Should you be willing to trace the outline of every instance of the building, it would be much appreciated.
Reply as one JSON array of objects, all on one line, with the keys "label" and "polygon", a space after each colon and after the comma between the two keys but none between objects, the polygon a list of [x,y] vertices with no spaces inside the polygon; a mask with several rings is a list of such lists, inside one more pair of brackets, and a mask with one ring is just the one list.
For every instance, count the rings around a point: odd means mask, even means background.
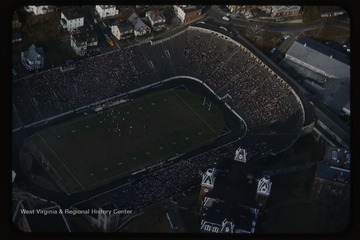
[{"label": "building", "polygon": [[201,8],[200,6],[192,5],[173,5],[175,14],[182,24],[185,23],[192,21],[199,18],[201,16],[202,12]]},{"label": "building", "polygon": [[350,152],[345,149],[328,146],[326,149],[326,152],[323,161],[317,162],[317,166],[312,188],[312,198],[317,201],[324,205],[329,207],[333,211],[340,213],[349,211],[350,201]]},{"label": "building", "polygon": [[267,14],[270,14],[272,10],[272,6],[268,5],[226,5],[230,12],[234,14],[241,14],[250,13],[255,10],[259,10]]},{"label": "building", "polygon": [[56,9],[55,8],[54,6],[44,5],[35,6],[37,5],[29,5],[24,7],[25,11],[26,11],[30,13],[34,13],[34,15],[40,15],[45,14],[51,12],[52,12]]},{"label": "building", "polygon": [[324,159],[323,158],[324,163],[328,164],[335,167],[348,169],[349,171],[350,167],[350,151],[347,150],[343,148],[333,147],[331,146],[327,146],[326,149]]},{"label": "building", "polygon": [[255,232],[256,225],[259,212],[258,209],[246,206],[225,202],[218,199],[207,198],[202,208],[200,228],[200,232],[218,233],[250,234]]},{"label": "building", "polygon": [[[226,159],[215,168],[208,169],[206,172],[202,173],[201,187],[199,197],[200,219],[200,232],[223,233],[234,233],[239,234],[244,233],[251,234],[256,232],[256,227],[258,223],[261,212],[265,207],[271,192],[271,182],[269,176],[265,176],[259,180],[254,181],[254,170],[245,163],[236,159]],[[240,149],[239,153],[244,153],[244,149]]]},{"label": "building", "polygon": [[21,62],[26,69],[26,70],[31,71],[37,70],[43,68],[44,66],[44,52],[42,47],[36,47],[33,43],[29,48],[29,49],[30,50],[21,52]]},{"label": "building", "polygon": [[350,71],[349,58],[346,54],[332,48],[322,43],[306,37],[294,42],[287,52],[284,58],[280,64],[282,66],[289,66],[296,71],[299,75],[303,77],[304,81],[303,85],[325,104],[336,113],[345,112],[350,116]]},{"label": "building", "polygon": [[249,7],[248,5],[226,5],[228,9],[229,9],[231,13],[241,13],[243,14],[247,9],[248,11]]},{"label": "building", "polygon": [[166,29],[166,19],[162,12],[157,10],[158,11],[149,11],[145,13],[145,15],[148,19],[153,30],[154,31],[160,31],[164,29]]},{"label": "building", "polygon": [[214,187],[216,170],[214,167],[213,169],[209,169],[204,173],[202,175],[202,179],[200,192],[199,197],[199,203],[201,203],[204,199],[207,193],[208,194]]},{"label": "building", "polygon": [[247,157],[246,150],[241,148],[240,146],[236,151],[235,154],[234,160],[237,161],[244,162],[244,164],[247,160]]},{"label": "building", "polygon": [[311,70],[328,78],[348,78],[350,75],[350,70],[349,61],[346,55],[310,38],[305,37],[301,39],[294,42],[287,52],[285,56],[288,59],[302,66]]},{"label": "building", "polygon": [[28,193],[18,193],[14,192],[12,200],[13,208],[12,221],[19,230],[23,232],[39,232],[43,233],[50,232],[63,233],[67,233],[72,232],[72,228],[66,216],[61,208],[55,202],[46,200],[32,195]]},{"label": "building", "polygon": [[266,206],[267,200],[270,194],[271,190],[272,183],[270,180],[270,176],[268,175],[266,175],[258,181],[258,183],[256,195],[256,201],[260,203],[262,208],[263,208]]},{"label": "building", "polygon": [[132,24],[128,22],[124,23],[122,23],[118,20],[116,20],[110,25],[111,31],[111,33],[119,40],[127,39],[133,37],[134,35],[134,29]]},{"label": "building", "polygon": [[73,32],[70,36],[70,45],[78,56],[83,56],[97,51],[98,47],[98,37],[95,33],[91,31],[87,31],[84,27],[79,27],[76,32]]},{"label": "building", "polygon": [[272,8],[271,15],[273,18],[282,17],[295,17],[300,15],[301,6],[286,6],[276,5],[271,7]]},{"label": "building", "polygon": [[104,19],[116,16],[119,12],[115,5],[96,5],[95,8],[96,13],[99,15],[100,19]]},{"label": "building", "polygon": [[128,17],[128,21],[133,25],[134,32],[134,36],[142,36],[151,33],[151,31],[150,27],[145,24],[138,16],[135,12]]},{"label": "building", "polygon": [[84,15],[80,13],[75,9],[66,9],[61,12],[60,24],[64,30],[65,29],[67,31],[72,32],[76,29],[80,27],[84,26]]}]

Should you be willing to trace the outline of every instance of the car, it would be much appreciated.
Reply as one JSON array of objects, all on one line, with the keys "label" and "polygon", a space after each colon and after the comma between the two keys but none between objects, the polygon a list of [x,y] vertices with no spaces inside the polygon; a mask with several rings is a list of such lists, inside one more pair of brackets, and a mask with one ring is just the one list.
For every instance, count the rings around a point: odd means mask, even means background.
[{"label": "car", "polygon": [[229,17],[225,16],[223,16],[222,19],[228,21],[230,20]]},{"label": "car", "polygon": [[272,54],[278,49],[276,48],[275,47],[271,49],[270,54]]},{"label": "car", "polygon": [[285,40],[289,38],[290,37],[292,37],[290,35],[286,35],[282,38]]}]

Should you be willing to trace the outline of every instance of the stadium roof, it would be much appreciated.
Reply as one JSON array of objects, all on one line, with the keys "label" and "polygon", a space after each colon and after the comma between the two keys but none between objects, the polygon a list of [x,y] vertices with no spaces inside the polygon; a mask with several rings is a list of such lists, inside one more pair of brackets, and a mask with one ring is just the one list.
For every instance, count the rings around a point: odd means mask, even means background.
[{"label": "stadium roof", "polygon": [[286,54],[312,66],[338,78],[350,78],[350,68],[349,61],[346,55],[327,46],[319,42],[313,40],[306,37],[294,42]]}]

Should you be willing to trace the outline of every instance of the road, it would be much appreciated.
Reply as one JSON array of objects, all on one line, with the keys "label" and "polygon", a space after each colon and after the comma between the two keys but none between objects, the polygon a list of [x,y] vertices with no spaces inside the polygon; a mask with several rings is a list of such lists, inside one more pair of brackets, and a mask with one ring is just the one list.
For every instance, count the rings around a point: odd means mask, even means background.
[{"label": "road", "polygon": [[[333,19],[321,19],[319,20],[308,23],[289,23],[283,22],[279,23],[263,22],[257,22],[261,24],[261,28],[266,31],[272,32],[293,33],[306,31],[321,28],[319,27],[332,26],[350,30],[349,22]],[[256,22],[256,20],[250,19],[232,18],[228,21],[223,20],[222,18],[226,13],[217,6],[213,5],[206,10],[205,14],[206,18],[213,18],[216,22],[224,24],[231,24],[243,27],[249,27],[251,22]]]}]

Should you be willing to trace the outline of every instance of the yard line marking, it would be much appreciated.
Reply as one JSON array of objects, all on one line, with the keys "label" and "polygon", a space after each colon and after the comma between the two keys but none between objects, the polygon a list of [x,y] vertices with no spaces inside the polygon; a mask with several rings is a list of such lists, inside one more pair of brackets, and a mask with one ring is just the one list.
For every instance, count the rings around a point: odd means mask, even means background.
[{"label": "yard line marking", "polygon": [[66,169],[71,175],[78,183],[81,187],[83,190],[84,188],[80,182],[78,180],[71,172],[63,162],[60,158],[49,145],[42,137],[41,135],[37,134],[48,147],[51,151],[56,157],[63,165]]}]

